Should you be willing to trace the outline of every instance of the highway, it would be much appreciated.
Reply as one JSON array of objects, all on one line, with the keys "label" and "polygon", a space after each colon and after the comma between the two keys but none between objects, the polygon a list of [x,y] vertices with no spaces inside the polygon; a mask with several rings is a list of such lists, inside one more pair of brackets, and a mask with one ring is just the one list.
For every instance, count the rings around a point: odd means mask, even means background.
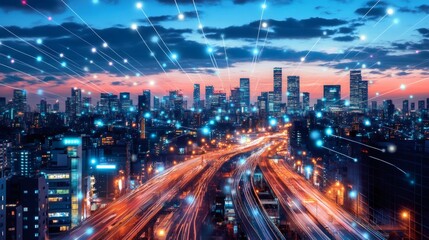
[{"label": "highway", "polygon": [[385,239],[381,233],[355,220],[353,216],[325,196],[318,190],[313,187],[305,178],[294,171],[287,163],[280,159],[275,161],[264,158],[260,166],[264,176],[279,199],[282,205],[286,205],[291,209],[295,209],[292,216],[299,227],[306,232],[307,235],[314,239],[327,239],[329,237],[325,230],[329,232],[330,238],[341,239]]},{"label": "highway", "polygon": [[[236,154],[247,152],[262,146],[270,139],[270,135],[266,137],[261,137],[247,144],[228,149],[222,149],[199,156],[178,164],[157,174],[145,183],[133,191],[126,194],[110,204],[105,208],[96,213],[65,235],[59,236],[58,239],[131,239],[138,238],[140,233],[147,225],[159,212],[162,208],[165,202],[171,201],[185,186],[200,176],[208,180],[210,176],[216,169],[218,165],[218,161],[222,162]],[[182,234],[194,237],[196,235],[193,226]],[[195,211],[195,209],[191,209],[187,212]],[[202,191],[198,194],[202,195]]]},{"label": "highway", "polygon": [[233,204],[241,225],[244,229],[249,239],[260,239],[264,240],[277,239],[285,239],[281,233],[271,220],[259,201],[258,200],[254,191],[252,176],[260,158],[269,148],[268,145],[254,153],[244,161],[239,163],[240,164],[235,171],[233,175],[232,191],[231,192]]}]

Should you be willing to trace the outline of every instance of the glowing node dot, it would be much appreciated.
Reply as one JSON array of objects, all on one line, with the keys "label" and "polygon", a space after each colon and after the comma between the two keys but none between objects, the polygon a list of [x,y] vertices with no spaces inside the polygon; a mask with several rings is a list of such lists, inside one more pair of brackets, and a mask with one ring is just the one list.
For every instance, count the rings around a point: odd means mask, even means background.
[{"label": "glowing node dot", "polygon": [[51,21],[52,19],[52,17],[50,15],[48,18],[48,21]]},{"label": "glowing node dot", "polygon": [[128,59],[124,59],[123,61],[124,63],[128,63]]},{"label": "glowing node dot", "polygon": [[401,90],[405,90],[406,89],[406,85],[405,84],[401,84],[400,87]]},{"label": "glowing node dot", "polygon": [[412,99],[415,97],[412,95],[410,95],[409,98]]},{"label": "glowing node dot", "polygon": [[263,9],[266,9],[267,7],[267,5],[265,3],[261,5],[262,10]]},{"label": "glowing node dot", "polygon": [[41,44],[43,43],[43,40],[39,38],[36,40],[36,43],[40,45]]},{"label": "glowing node dot", "polygon": [[137,10],[138,9],[142,9],[143,7],[143,3],[141,2],[137,2],[136,5]]},{"label": "glowing node dot", "polygon": [[362,68],[366,68],[366,64],[362,64]]},{"label": "glowing node dot", "polygon": [[109,47],[107,46],[109,45],[105,42],[101,45],[105,48]]},{"label": "glowing node dot", "polygon": [[62,54],[61,52],[59,55],[60,58],[63,58],[64,56],[63,52]]},{"label": "glowing node dot", "polygon": [[93,5],[94,4],[98,4],[99,2],[99,0],[92,0]]},{"label": "glowing node dot", "polygon": [[167,65],[168,64],[164,63],[162,65],[163,68],[167,67]]},{"label": "glowing node dot", "polygon": [[360,38],[361,41],[365,41],[367,39],[366,35],[361,35]]},{"label": "glowing node dot", "polygon": [[394,24],[398,24],[400,22],[398,18],[395,18],[393,21]]},{"label": "glowing node dot", "polygon": [[257,55],[258,53],[258,49],[254,49],[253,52],[254,55]]},{"label": "glowing node dot", "polygon": [[172,54],[171,58],[174,60],[176,60],[178,58],[177,54]]},{"label": "glowing node dot", "polygon": [[12,60],[10,61],[12,64],[16,62],[15,61],[14,59],[10,59]]},{"label": "glowing node dot", "polygon": [[138,27],[136,23],[132,23],[134,24],[131,24],[131,29],[133,30],[137,30]]},{"label": "glowing node dot", "polygon": [[113,66],[113,62],[110,61],[108,64],[110,65],[108,66]]},{"label": "glowing node dot", "polygon": [[90,60],[90,64],[93,64],[93,60]]},{"label": "glowing node dot", "polygon": [[268,26],[269,25],[265,22],[263,22],[262,25],[263,28],[267,28]]},{"label": "glowing node dot", "polygon": [[213,48],[209,47],[207,50],[208,53],[212,53],[213,52]]},{"label": "glowing node dot", "polygon": [[99,77],[97,75],[93,75],[93,78],[96,79]]},{"label": "glowing node dot", "polygon": [[418,50],[415,51],[416,55],[417,54],[421,52]]},{"label": "glowing node dot", "polygon": [[323,31],[323,35],[326,36],[327,35],[327,31]]},{"label": "glowing node dot", "polygon": [[96,53],[97,51],[97,50],[94,46],[91,50],[92,53]]},{"label": "glowing node dot", "polygon": [[201,24],[199,24],[198,27],[199,29],[203,29],[203,25]]},{"label": "glowing node dot", "polygon": [[41,62],[42,61],[42,57],[41,56],[37,56],[36,58],[37,62]]},{"label": "glowing node dot", "polygon": [[378,60],[377,65],[381,65],[381,62],[379,61]]},{"label": "glowing node dot", "polygon": [[379,92],[376,92],[376,96],[379,96],[380,95]]},{"label": "glowing node dot", "polygon": [[137,82],[134,82],[133,85],[136,86],[137,86]]},{"label": "glowing node dot", "polygon": [[21,5],[26,5],[28,3],[26,2],[28,1],[24,0],[20,2],[23,4]]},{"label": "glowing node dot", "polygon": [[305,57],[301,57],[300,61],[303,62],[306,60]]},{"label": "glowing node dot", "polygon": [[148,83],[152,86],[155,85],[155,81],[153,80],[152,80]]},{"label": "glowing node dot", "polygon": [[67,63],[66,62],[62,62],[61,65],[62,67],[66,67],[67,65]]},{"label": "glowing node dot", "polygon": [[185,15],[182,13],[181,12],[178,16],[179,21],[180,20],[184,20],[185,19]]},{"label": "glowing node dot", "polygon": [[388,8],[386,12],[387,12],[388,15],[393,15],[394,13],[394,9],[392,8]]}]

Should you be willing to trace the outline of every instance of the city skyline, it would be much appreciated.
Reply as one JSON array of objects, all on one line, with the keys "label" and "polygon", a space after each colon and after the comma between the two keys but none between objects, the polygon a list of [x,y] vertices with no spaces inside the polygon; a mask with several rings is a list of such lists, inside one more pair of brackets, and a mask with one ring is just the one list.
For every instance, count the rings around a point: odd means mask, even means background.
[{"label": "city skyline", "polygon": [[[30,1],[7,1],[0,4],[4,12],[0,29],[0,64],[1,80],[0,95],[12,98],[10,87],[24,88],[28,90],[30,103],[37,103],[43,98],[53,101],[69,93],[70,88],[77,87],[93,93],[96,99],[100,92],[129,92],[135,96],[145,89],[150,89],[153,95],[162,96],[169,90],[181,89],[192,103],[193,83],[201,84],[201,89],[210,84],[218,90],[224,90],[229,96],[229,89],[239,86],[239,78],[250,78],[250,98],[253,103],[261,91],[271,91],[273,86],[273,68],[282,67],[282,89],[286,89],[286,76],[300,75],[301,92],[310,92],[311,103],[323,96],[323,85],[341,84],[344,99],[349,95],[348,72],[352,69],[361,69],[365,80],[369,81],[369,98],[379,101],[391,99],[398,103],[407,98],[425,98],[426,89],[422,87],[427,79],[428,58],[427,45],[428,29],[424,28],[429,7],[424,1],[402,2],[376,1],[363,2],[330,0],[316,3],[301,3],[297,1],[281,1],[261,3],[253,1],[205,1],[193,3],[177,1],[177,7],[174,2],[162,1],[135,2],[113,1],[90,1],[78,4],[74,1],[64,2],[41,3]],[[227,16],[219,22],[216,17],[221,8]],[[24,16],[28,21],[17,23],[11,19]],[[252,14],[241,14],[239,18],[234,14],[247,11]],[[101,9],[104,14],[90,14]],[[291,9],[303,9],[299,11],[283,11]],[[283,95],[283,103],[287,97]]]}]

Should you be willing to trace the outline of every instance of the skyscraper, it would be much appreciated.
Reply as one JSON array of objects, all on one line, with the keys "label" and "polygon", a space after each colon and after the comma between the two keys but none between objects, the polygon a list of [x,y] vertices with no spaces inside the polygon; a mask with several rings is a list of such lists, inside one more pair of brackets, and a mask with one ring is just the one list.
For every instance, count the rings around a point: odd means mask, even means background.
[{"label": "skyscraper", "polygon": [[274,85],[273,83],[274,89],[274,111],[279,113],[281,109],[282,95],[282,68],[278,67],[275,67],[273,71],[273,75]]},{"label": "skyscraper", "polygon": [[361,70],[353,70],[351,71],[350,72],[350,108],[364,111],[367,110],[368,106],[368,81],[362,81]]},{"label": "skyscraper", "polygon": [[205,99],[206,107],[209,108],[210,108],[211,104],[211,99],[213,95],[214,91],[214,87],[212,86],[206,86],[205,89]]},{"label": "skyscraper", "polygon": [[288,76],[287,79],[287,97],[288,103],[287,101],[288,112],[291,113],[296,113],[300,108],[300,77],[298,76]]},{"label": "skyscraper", "polygon": [[240,102],[241,108],[243,112],[247,112],[250,105],[250,79],[248,78],[240,78]]},{"label": "skyscraper", "polygon": [[359,70],[353,70],[351,71],[350,72],[350,108],[358,108],[359,106],[360,97],[359,88],[359,82],[362,81],[361,71]]},{"label": "skyscraper", "polygon": [[123,113],[129,112],[132,105],[132,101],[130,97],[130,93],[128,92],[121,92],[119,96],[119,102],[120,108]]},{"label": "skyscraper", "polygon": [[159,97],[155,96],[153,98],[153,106],[154,110],[159,110],[160,108],[160,101]]},{"label": "skyscraper", "polygon": [[308,111],[310,108],[310,93],[308,92],[303,92],[302,96],[303,108],[304,111]]},{"label": "skyscraper", "polygon": [[193,105],[195,109],[199,109],[201,107],[200,104],[200,84],[194,84],[193,97]]},{"label": "skyscraper", "polygon": [[138,114],[140,118],[142,118],[144,114],[150,111],[150,90],[144,90],[143,94],[138,96]]},{"label": "skyscraper", "polygon": [[71,89],[71,93],[70,110],[70,117],[73,118],[74,118],[81,115],[82,109],[82,94],[81,89],[75,87]]},{"label": "skyscraper", "polygon": [[43,115],[47,113],[47,104],[46,99],[42,99],[40,102],[39,109],[40,107],[40,113]]},{"label": "skyscraper", "polygon": [[341,93],[341,85],[324,85],[324,93],[325,105],[325,109],[328,110],[333,107],[340,107]]},{"label": "skyscraper", "polygon": [[403,115],[407,115],[409,112],[409,100],[404,100],[402,106],[403,104],[402,109],[402,113]]},{"label": "skyscraper", "polygon": [[25,90],[15,89],[13,92],[13,101],[14,115],[20,112],[20,113],[24,113],[26,109],[27,101],[26,91]]}]

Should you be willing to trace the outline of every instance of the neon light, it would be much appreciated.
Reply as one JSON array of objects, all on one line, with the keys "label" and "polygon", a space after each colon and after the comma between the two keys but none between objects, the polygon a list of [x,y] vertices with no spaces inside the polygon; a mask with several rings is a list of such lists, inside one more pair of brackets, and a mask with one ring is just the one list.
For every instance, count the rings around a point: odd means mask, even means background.
[{"label": "neon light", "polygon": [[96,165],[96,169],[116,169],[116,165]]}]

